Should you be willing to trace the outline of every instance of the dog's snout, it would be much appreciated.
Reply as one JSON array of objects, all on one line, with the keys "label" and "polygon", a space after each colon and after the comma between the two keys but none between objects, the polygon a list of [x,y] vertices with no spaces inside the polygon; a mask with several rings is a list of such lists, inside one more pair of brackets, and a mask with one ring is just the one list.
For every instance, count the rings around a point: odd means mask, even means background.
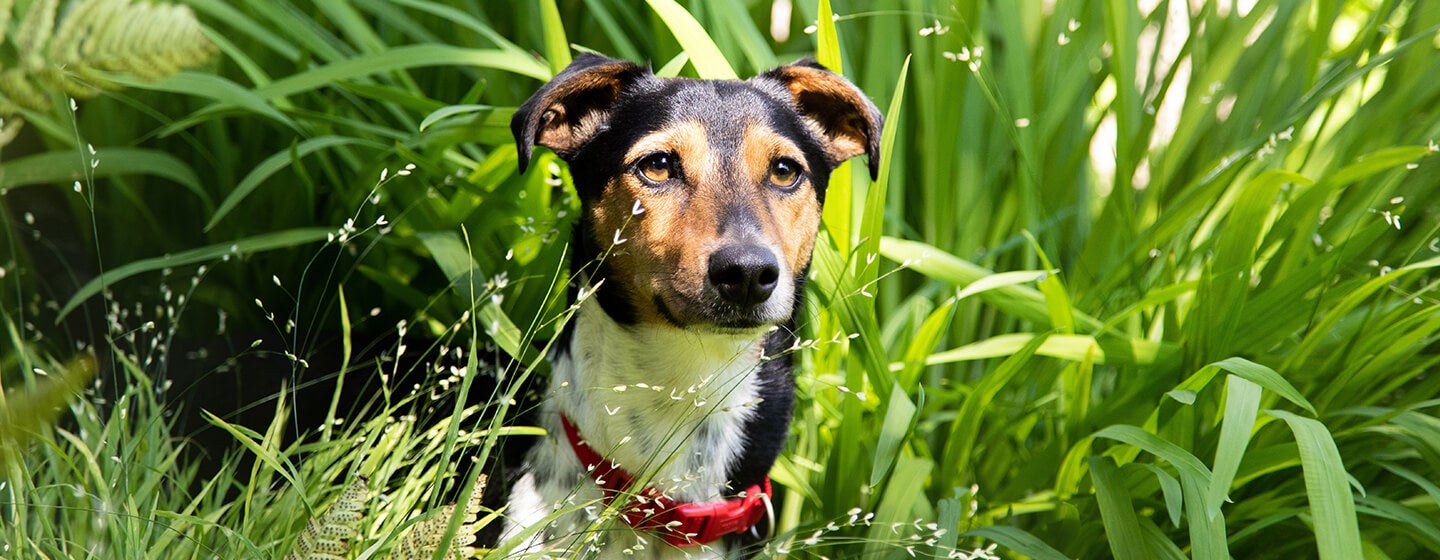
[{"label": "dog's snout", "polygon": [[745,306],[755,305],[766,301],[774,291],[779,282],[779,264],[774,252],[760,246],[747,244],[726,246],[712,254],[709,259],[708,278],[711,284],[727,302]]}]

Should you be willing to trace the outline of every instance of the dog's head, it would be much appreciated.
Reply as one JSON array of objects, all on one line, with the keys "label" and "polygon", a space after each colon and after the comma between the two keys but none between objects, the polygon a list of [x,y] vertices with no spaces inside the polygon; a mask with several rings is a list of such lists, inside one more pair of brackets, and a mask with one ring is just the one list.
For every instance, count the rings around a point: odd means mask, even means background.
[{"label": "dog's head", "polygon": [[662,79],[636,64],[584,53],[519,108],[512,121],[522,172],[528,164],[535,144],[548,147],[568,162],[584,210],[576,234],[576,264],[600,263],[588,272],[590,283],[604,282],[596,296],[610,317],[623,324],[648,324],[727,332],[747,331],[786,322],[794,312],[811,256],[829,176],[836,165],[852,157],[867,153],[872,177],[878,172],[881,117],[875,106],[848,80],[810,61],[783,66],[746,81]]}]

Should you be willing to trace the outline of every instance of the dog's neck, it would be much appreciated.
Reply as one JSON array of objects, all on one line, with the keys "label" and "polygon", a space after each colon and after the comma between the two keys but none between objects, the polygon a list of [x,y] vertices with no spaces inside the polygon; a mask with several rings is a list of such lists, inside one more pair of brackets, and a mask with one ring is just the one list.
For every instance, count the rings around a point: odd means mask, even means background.
[{"label": "dog's neck", "polygon": [[746,423],[760,403],[759,374],[764,355],[764,332],[741,334],[704,333],[663,326],[627,326],[618,323],[592,298],[581,303],[566,345],[552,356],[553,367],[551,412],[568,416],[589,445],[639,480],[679,500],[700,502],[718,500],[739,489],[727,488],[731,467],[747,446]]}]

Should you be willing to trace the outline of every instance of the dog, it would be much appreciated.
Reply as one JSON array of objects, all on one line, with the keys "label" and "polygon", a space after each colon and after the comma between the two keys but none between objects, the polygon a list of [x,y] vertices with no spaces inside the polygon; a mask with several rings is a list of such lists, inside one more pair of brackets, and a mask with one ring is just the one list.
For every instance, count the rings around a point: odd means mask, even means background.
[{"label": "dog", "polygon": [[661,78],[637,64],[587,53],[581,55],[517,109],[511,124],[523,173],[537,145],[548,147],[568,164],[583,210],[574,231],[571,300],[576,310],[552,347],[550,388],[536,421],[549,433],[531,448],[511,489],[503,538],[528,555],[597,558],[742,558],[753,554],[773,519],[768,473],[787,440],[795,389],[788,352],[795,343],[794,329],[830,174],[840,162],[865,153],[872,178],[878,174],[882,117],[873,103],[847,79],[805,59],[744,81]]}]

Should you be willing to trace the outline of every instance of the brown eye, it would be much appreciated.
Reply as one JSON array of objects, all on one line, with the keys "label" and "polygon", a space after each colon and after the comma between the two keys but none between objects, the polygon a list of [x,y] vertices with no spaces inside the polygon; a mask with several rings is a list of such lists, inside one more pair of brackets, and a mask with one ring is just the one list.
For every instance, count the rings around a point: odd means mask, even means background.
[{"label": "brown eye", "polygon": [[792,159],[788,158],[779,158],[772,163],[769,172],[769,180],[773,186],[783,189],[789,189],[794,187],[798,183],[800,176],[800,165]]},{"label": "brown eye", "polygon": [[637,163],[636,168],[641,178],[647,182],[656,185],[667,182],[676,175],[676,168],[677,158],[670,153],[656,153],[644,157]]}]

